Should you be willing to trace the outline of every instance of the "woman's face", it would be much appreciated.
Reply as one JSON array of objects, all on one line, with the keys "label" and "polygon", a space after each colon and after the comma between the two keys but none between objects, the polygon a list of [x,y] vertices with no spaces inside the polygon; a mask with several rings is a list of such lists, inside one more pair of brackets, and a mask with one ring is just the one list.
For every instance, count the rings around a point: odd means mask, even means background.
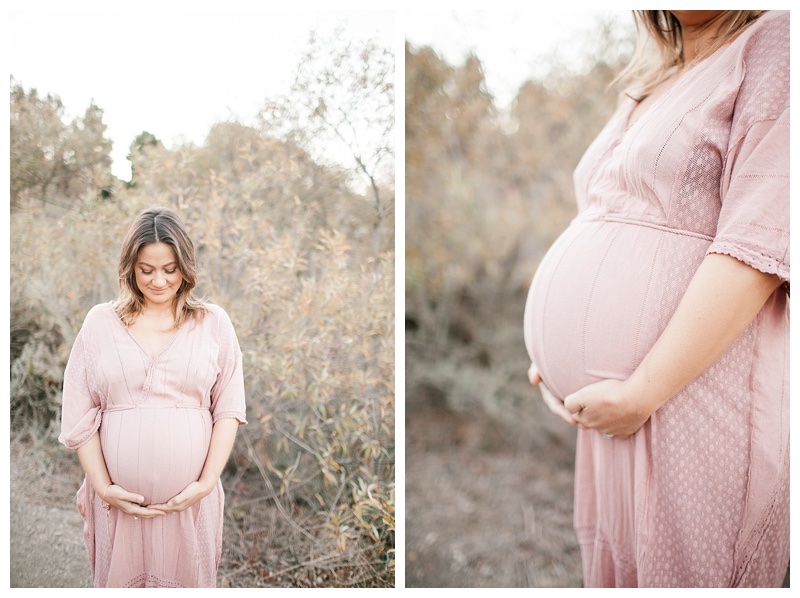
[{"label": "woman's face", "polygon": [[683,27],[688,27],[690,28],[703,26],[710,21],[720,15],[723,11],[718,10],[714,11],[702,10],[674,10],[670,12],[676,17]]},{"label": "woman's face", "polygon": [[135,266],[136,283],[144,298],[145,308],[172,303],[183,280],[174,251],[170,245],[160,242],[147,244],[139,250]]}]

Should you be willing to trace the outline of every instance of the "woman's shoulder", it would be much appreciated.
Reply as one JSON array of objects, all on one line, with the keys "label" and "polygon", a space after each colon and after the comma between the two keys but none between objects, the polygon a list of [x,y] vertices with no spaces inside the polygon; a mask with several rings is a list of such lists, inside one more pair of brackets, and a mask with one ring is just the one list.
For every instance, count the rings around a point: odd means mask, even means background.
[{"label": "woman's shoulder", "polygon": [[86,338],[94,337],[98,335],[106,337],[111,318],[118,319],[114,310],[114,305],[111,301],[95,305],[89,309],[84,317],[78,332],[79,336]]},{"label": "woman's shoulder", "polygon": [[769,11],[764,14],[744,32],[739,54],[737,68],[740,72],[741,80],[736,102],[734,125],[742,131],[749,129],[755,122],[773,120],[777,119],[788,108],[790,91],[789,14],[785,11]]},{"label": "woman's shoulder", "polygon": [[226,310],[220,305],[208,302],[204,302],[203,306],[205,310],[203,321],[209,321],[215,328],[219,328],[221,326],[232,326],[231,320]]},{"label": "woman's shoulder", "polygon": [[87,313],[84,320],[84,324],[102,321],[112,315],[116,318],[116,314],[114,310],[114,301],[109,301],[92,306]]},{"label": "woman's shoulder", "polygon": [[[771,64],[778,68],[784,68],[788,73],[789,65],[790,18],[789,11],[767,11],[743,32],[741,36],[741,55],[745,61],[761,58],[768,58]],[[781,64],[782,58],[786,60],[785,64]]]},{"label": "woman's shoulder", "polygon": [[207,313],[212,315],[213,318],[227,317],[227,313],[225,309],[221,306],[217,304],[206,301],[203,305]]},{"label": "woman's shoulder", "polygon": [[775,28],[783,27],[788,28],[790,21],[790,11],[786,10],[768,10],[753,24],[758,27]]}]

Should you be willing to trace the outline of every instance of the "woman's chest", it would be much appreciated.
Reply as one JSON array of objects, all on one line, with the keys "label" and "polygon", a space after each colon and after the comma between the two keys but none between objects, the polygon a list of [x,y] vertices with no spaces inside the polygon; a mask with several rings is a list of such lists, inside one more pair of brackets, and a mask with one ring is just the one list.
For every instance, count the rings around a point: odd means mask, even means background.
[{"label": "woman's chest", "polygon": [[145,403],[206,405],[210,399],[210,392],[219,372],[219,342],[202,327],[182,329],[168,338],[154,336],[149,339],[154,344],[149,346],[145,340],[136,338],[131,331],[121,327],[106,339],[99,341],[96,348],[96,379],[100,381],[100,391],[110,405],[135,405]]},{"label": "woman's chest", "polygon": [[575,171],[576,194],[580,210],[595,208],[602,211],[643,218],[666,225],[712,234],[720,204],[720,191],[730,139],[730,133],[738,85],[730,73],[704,79],[698,72],[693,80],[680,80],[642,109],[633,100],[625,99],[607,126],[588,150]]},{"label": "woman's chest", "polygon": [[147,355],[149,357],[154,360],[169,346],[178,333],[179,329],[171,322],[153,322],[140,319],[128,327],[128,332]]}]

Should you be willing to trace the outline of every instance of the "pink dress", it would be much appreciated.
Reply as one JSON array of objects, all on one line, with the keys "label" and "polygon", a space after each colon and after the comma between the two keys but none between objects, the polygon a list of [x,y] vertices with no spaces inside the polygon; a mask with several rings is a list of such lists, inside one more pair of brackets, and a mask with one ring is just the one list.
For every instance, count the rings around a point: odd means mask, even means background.
[{"label": "pink dress", "polygon": [[[153,360],[116,316],[111,302],[91,308],[76,339],[65,371],[60,442],[72,450],[81,447],[98,431],[110,479],[127,490],[144,495],[144,505],[165,502],[199,478],[208,451],[213,424],[221,418],[234,418],[246,424],[241,352],[231,321],[223,309],[210,303],[203,321],[183,323],[166,348]],[[214,587],[221,550],[224,496],[221,484],[201,501],[181,512],[160,517],[136,519],[116,509],[103,510],[101,499],[85,479],[77,497],[87,505],[84,521],[84,537],[95,587]]]},{"label": "pink dress", "polygon": [[630,439],[605,439],[593,431],[578,431],[574,521],[582,553],[585,586],[781,586],[789,558],[789,305],[789,12],[767,12],[734,40],[682,75],[632,126],[626,127],[635,102],[627,98],[585,154],[574,174],[579,214],[545,256],[533,280],[526,305],[524,329],[527,349],[547,386],[560,398],[604,378],[626,379],[640,363],[668,323],[699,264],[708,253],[724,253],[784,280],[746,331],[720,359],[667,403]]}]

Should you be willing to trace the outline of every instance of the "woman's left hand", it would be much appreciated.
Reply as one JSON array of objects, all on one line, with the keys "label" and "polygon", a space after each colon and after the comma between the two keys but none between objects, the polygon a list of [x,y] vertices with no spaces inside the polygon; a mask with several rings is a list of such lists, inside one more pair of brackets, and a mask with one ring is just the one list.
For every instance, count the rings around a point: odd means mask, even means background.
[{"label": "woman's left hand", "polygon": [[571,425],[577,425],[576,421],[565,407],[562,401],[553,395],[549,389],[544,383],[535,364],[531,363],[528,374],[531,385],[538,386],[542,399],[551,412],[559,417]]},{"label": "woman's left hand", "polygon": [[197,481],[191,483],[178,494],[165,503],[149,505],[148,508],[163,511],[168,514],[181,511],[192,506],[209,494],[213,488],[207,488],[207,486]]},{"label": "woman's left hand", "polygon": [[626,381],[607,379],[587,386],[565,398],[564,405],[581,428],[592,429],[604,434],[609,434],[619,438],[625,438],[635,433],[649,418],[652,412],[647,406],[630,388]]}]

